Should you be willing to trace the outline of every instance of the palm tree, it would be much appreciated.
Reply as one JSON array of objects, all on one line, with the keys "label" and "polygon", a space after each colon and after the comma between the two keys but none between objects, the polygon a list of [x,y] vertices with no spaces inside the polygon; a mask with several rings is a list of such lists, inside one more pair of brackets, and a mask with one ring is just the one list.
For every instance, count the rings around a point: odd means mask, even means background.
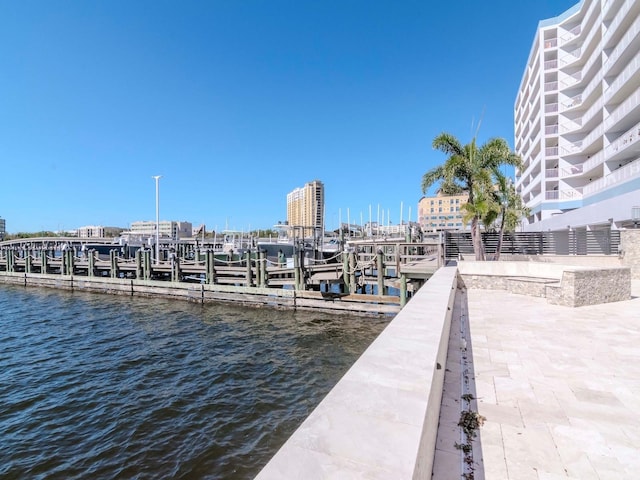
[{"label": "palm tree", "polygon": [[465,209],[471,217],[471,236],[476,260],[485,260],[484,251],[480,228],[480,221],[483,215],[480,203],[486,200],[486,192],[489,185],[493,183],[493,173],[503,165],[521,166],[520,157],[511,151],[506,141],[500,138],[492,138],[479,148],[474,137],[468,145],[462,145],[456,137],[447,133],[442,133],[433,140],[433,148],[449,155],[445,163],[426,172],[422,179],[422,190],[424,194],[435,182],[441,182],[440,190],[449,193],[467,191],[469,196],[468,200],[469,206]]},{"label": "palm tree", "polygon": [[511,180],[499,171],[494,171],[494,176],[496,180],[496,189],[494,192],[494,200],[499,209],[499,217],[500,221],[498,242],[494,258],[494,260],[499,260],[503,239],[504,232],[513,232],[522,218],[530,215],[530,209],[524,205],[521,197],[517,193]]}]

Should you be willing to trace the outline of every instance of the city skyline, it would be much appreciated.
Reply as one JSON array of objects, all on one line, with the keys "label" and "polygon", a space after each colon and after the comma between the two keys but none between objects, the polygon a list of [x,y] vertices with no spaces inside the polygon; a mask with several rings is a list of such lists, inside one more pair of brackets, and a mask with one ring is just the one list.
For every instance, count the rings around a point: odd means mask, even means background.
[{"label": "city skyline", "polygon": [[0,77],[0,152],[4,180],[0,195],[0,217],[6,220],[8,232],[75,229],[83,225],[128,227],[130,222],[155,218],[155,185],[151,175],[160,175],[160,219],[186,220],[211,229],[266,229],[286,218],[286,193],[316,177],[325,183],[325,223],[328,230],[337,227],[341,215],[368,219],[370,206],[389,213],[389,223],[399,223],[402,205],[416,220],[422,173],[445,159],[430,147],[432,139],[444,130],[467,142],[477,131],[479,142],[493,136],[504,137],[513,147],[513,108],[521,76],[539,19],[557,16],[576,2],[559,0],[516,2],[499,0],[491,8],[468,1],[461,10],[416,1],[390,5],[382,2],[232,2],[69,2],[61,6],[42,1],[11,3],[0,6],[0,40],[9,47],[0,53],[6,73]]}]

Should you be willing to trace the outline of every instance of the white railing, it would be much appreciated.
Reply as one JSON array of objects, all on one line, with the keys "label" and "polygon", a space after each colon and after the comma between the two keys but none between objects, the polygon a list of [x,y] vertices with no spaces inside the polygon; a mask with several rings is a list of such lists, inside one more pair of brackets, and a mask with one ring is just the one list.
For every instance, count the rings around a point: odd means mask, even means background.
[{"label": "white railing", "polygon": [[580,24],[563,34],[560,38],[562,40],[562,44],[564,44],[574,39],[580,34],[582,30],[582,26]]},{"label": "white railing", "polygon": [[558,103],[551,103],[545,105],[545,113],[553,113],[558,112]]},{"label": "white railing", "polygon": [[604,132],[604,128],[602,124],[594,129],[585,137],[580,141],[581,147],[583,150],[587,150],[593,143],[602,137]]},{"label": "white railing", "polygon": [[571,74],[564,74],[566,75],[560,82],[563,87],[570,87],[577,84],[578,83],[582,80],[582,70],[581,70]]},{"label": "white railing", "polygon": [[635,38],[640,30],[640,15],[633,23],[629,28],[621,40],[619,41],[617,46],[609,56],[604,66],[604,71],[607,72],[611,67],[618,59],[620,55],[629,45],[633,38]]},{"label": "white railing", "polygon": [[557,156],[558,154],[558,147],[548,147],[546,148],[545,149],[545,155],[548,156]]},{"label": "white railing", "polygon": [[577,48],[569,52],[566,53],[566,54],[559,58],[560,65],[566,66],[574,62],[580,58],[581,50],[581,48]]},{"label": "white railing", "polygon": [[632,145],[636,144],[640,138],[640,122],[633,127],[627,131],[607,147],[607,157],[610,158],[618,153],[623,151]]},{"label": "white railing", "polygon": [[544,47],[545,49],[552,48],[557,46],[558,42],[557,38],[551,38],[544,41]]},{"label": "white railing", "polygon": [[605,34],[603,38],[603,45],[605,45],[613,33],[617,30],[624,19],[627,15],[633,4],[636,0],[627,0],[620,8],[616,14],[613,20],[609,25]]},{"label": "white railing", "polygon": [[621,86],[625,83],[637,72],[640,67],[640,52],[638,52],[619,75],[616,78],[606,90],[605,93],[605,98],[608,100],[617,93]]},{"label": "white railing", "polygon": [[562,171],[563,177],[568,177],[581,174],[583,173],[583,165],[581,164],[579,165],[574,165],[567,167],[563,168]]},{"label": "white railing", "polygon": [[581,117],[571,120],[563,118],[560,124],[560,130],[562,134],[567,133],[581,128],[582,124],[582,117]]},{"label": "white railing", "polygon": [[598,97],[597,101],[588,109],[584,113],[581,118],[581,124],[586,124],[594,116],[596,112],[602,111],[603,103],[604,102],[602,97]]},{"label": "white railing", "polygon": [[605,120],[605,128],[607,131],[614,125],[622,118],[627,115],[630,111],[636,108],[640,103],[640,87],[615,109]]},{"label": "white railing", "polygon": [[563,108],[568,109],[573,108],[581,105],[582,103],[582,94],[579,94],[569,98],[567,99],[569,100],[562,102]]},{"label": "white railing", "polygon": [[556,59],[552,60],[546,61],[545,60],[544,65],[545,70],[552,69],[554,69],[558,67],[558,60]]},{"label": "white railing", "polygon": [[558,82],[556,81],[552,81],[554,82],[547,82],[544,84],[545,90],[546,92],[559,90],[558,89]]},{"label": "white railing", "polygon": [[636,178],[640,178],[640,160],[636,158],[636,160],[620,168],[601,178],[596,180],[585,186],[583,190],[585,195],[586,196],[594,194]]},{"label": "white railing", "polygon": [[594,90],[602,85],[602,81],[603,77],[602,71],[599,71],[591,80],[584,89],[581,94],[583,98],[587,99]]},{"label": "white railing", "polygon": [[562,143],[560,146],[560,150],[562,153],[567,155],[577,153],[581,151],[582,141],[578,141],[580,142],[576,142],[567,144]]},{"label": "white railing", "polygon": [[555,125],[551,125],[545,126],[545,134],[548,135],[557,134],[558,132],[558,124],[553,124]]},{"label": "white railing", "polygon": [[525,156],[524,158],[529,159],[524,161],[523,169],[524,169],[521,173],[521,178],[527,178],[531,173],[535,165],[539,164],[540,158],[540,150],[533,156]]},{"label": "white railing", "polygon": [[604,162],[605,156],[603,150],[600,150],[589,158],[583,164],[583,171],[587,172],[600,165]]},{"label": "white railing", "polygon": [[545,200],[571,200],[582,199],[582,194],[581,189],[570,189],[568,190],[554,190],[545,192]]}]

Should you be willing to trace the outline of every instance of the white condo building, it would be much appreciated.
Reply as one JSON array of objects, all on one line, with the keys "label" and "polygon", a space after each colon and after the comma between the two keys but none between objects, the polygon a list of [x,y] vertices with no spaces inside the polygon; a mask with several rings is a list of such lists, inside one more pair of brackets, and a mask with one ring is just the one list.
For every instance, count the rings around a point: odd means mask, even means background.
[{"label": "white condo building", "polygon": [[515,150],[523,159],[523,169],[516,172],[516,188],[533,213],[523,224],[523,230],[535,231],[632,227],[640,214],[640,192],[640,0],[583,0],[560,16],[540,22],[515,103]]}]

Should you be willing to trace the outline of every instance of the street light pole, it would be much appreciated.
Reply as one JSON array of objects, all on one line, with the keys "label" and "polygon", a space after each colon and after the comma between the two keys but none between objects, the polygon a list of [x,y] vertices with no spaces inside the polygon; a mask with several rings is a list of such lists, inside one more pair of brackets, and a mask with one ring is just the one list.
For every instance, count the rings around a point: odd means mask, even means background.
[{"label": "street light pole", "polygon": [[155,252],[155,256],[156,264],[160,263],[159,262],[159,179],[162,177],[159,175],[151,177],[155,179],[156,207],[156,233]]}]

